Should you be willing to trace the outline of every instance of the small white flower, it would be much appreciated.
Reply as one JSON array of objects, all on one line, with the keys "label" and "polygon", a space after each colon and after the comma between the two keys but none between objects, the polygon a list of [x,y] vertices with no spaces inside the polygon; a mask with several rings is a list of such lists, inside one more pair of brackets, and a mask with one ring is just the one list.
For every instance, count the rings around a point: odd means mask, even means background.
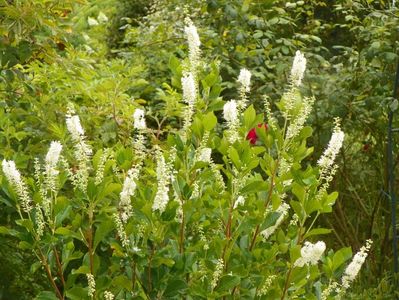
[{"label": "small white flower", "polygon": [[273,281],[275,280],[277,276],[275,275],[269,275],[271,276],[267,277],[264,283],[260,289],[259,290],[257,294],[259,296],[261,296],[266,295],[272,285]]},{"label": "small white flower", "polygon": [[326,244],[322,241],[318,241],[315,245],[309,242],[305,242],[304,246],[301,249],[301,257],[297,259],[297,260],[294,264],[294,266],[302,267],[307,264],[312,265],[316,265],[320,259],[326,248]]},{"label": "small white flower", "polygon": [[229,100],[224,106],[223,110],[223,114],[224,118],[227,122],[228,127],[227,134],[228,142],[233,143],[239,139],[239,122],[238,115],[239,111],[238,108],[237,101],[233,100]]},{"label": "small white flower", "polygon": [[90,157],[92,153],[92,149],[86,144],[85,140],[84,131],[81,125],[80,121],[79,116],[70,114],[74,112],[71,108],[66,118],[66,122],[67,128],[71,135],[72,139],[75,144],[74,146],[75,148],[74,155],[79,167],[76,173],[72,174],[72,181],[75,187],[78,187],[81,191],[86,191],[88,181],[90,166],[89,168]]},{"label": "small white flower", "polygon": [[250,91],[250,84],[251,76],[251,72],[244,68],[245,69],[241,69],[240,72],[238,79],[238,81],[243,87],[246,93]]},{"label": "small white flower", "polygon": [[60,142],[56,141],[52,141],[48,152],[46,156],[46,164],[51,165],[49,166],[55,167],[57,164],[62,150],[62,146]]},{"label": "small white flower", "polygon": [[79,116],[75,115],[71,116],[68,116],[66,120],[67,128],[70,133],[72,137],[75,141],[80,139],[84,134],[84,131],[81,125],[80,121]]},{"label": "small white flower", "polygon": [[159,149],[157,152],[157,169],[156,167],[157,174],[158,186],[153,205],[152,207],[153,211],[159,210],[160,214],[164,212],[169,201],[169,185],[170,181],[171,173],[163,155]]},{"label": "small white flower", "polygon": [[214,271],[212,279],[211,284],[212,289],[214,289],[217,285],[222,274],[223,274],[224,262],[222,258],[221,258],[217,260],[216,266],[215,271]]},{"label": "small white flower", "polygon": [[198,160],[200,161],[209,163],[211,160],[212,149],[210,148],[202,148],[200,151]]},{"label": "small white flower", "polygon": [[98,165],[97,163],[97,168],[95,178],[95,184],[98,185],[103,181],[104,175],[105,166],[109,158],[112,158],[112,154],[110,150],[108,148],[104,150],[101,156]]},{"label": "small white flower", "polygon": [[55,192],[56,190],[56,177],[59,173],[60,172],[56,169],[60,156],[60,154],[62,150],[62,146],[58,141],[55,141],[51,142],[50,147],[45,159],[45,164],[46,182],[47,186],[51,191]]},{"label": "small white flower", "polygon": [[40,207],[37,206],[36,209],[36,213],[35,217],[37,228],[36,233],[37,231],[37,235],[39,238],[43,236],[45,225],[45,223],[42,211],[40,208]]},{"label": "small white flower", "polygon": [[293,63],[291,71],[291,80],[293,85],[298,87],[301,85],[305,70],[306,70],[306,59],[302,53],[298,50],[296,53]]},{"label": "small white flower", "polygon": [[185,26],[184,30],[189,44],[190,50],[196,48],[200,47],[201,44],[199,36],[197,30],[196,26],[191,23],[186,26]]},{"label": "small white flower", "polygon": [[244,197],[240,195],[241,196],[238,196],[234,204],[233,209],[236,209],[237,207],[245,204],[245,199]]},{"label": "small white flower", "polygon": [[88,17],[87,21],[89,26],[95,26],[99,25],[98,21],[95,19],[91,17]]},{"label": "small white flower", "polygon": [[29,195],[28,190],[24,182],[21,177],[20,173],[17,169],[14,161],[10,160],[11,161],[3,160],[2,164],[2,168],[4,173],[8,180],[14,187],[21,201],[21,205],[23,210],[28,213],[32,210],[31,200]]},{"label": "small white flower", "polygon": [[104,294],[104,299],[107,300],[114,300],[114,296],[111,292],[107,291],[105,291]]},{"label": "small white flower", "polygon": [[124,226],[122,221],[120,217],[116,212],[113,216],[117,231],[118,235],[123,247],[127,248],[129,246],[130,242],[126,234]]},{"label": "small white flower", "polygon": [[95,280],[93,275],[89,273],[86,274],[86,275],[88,283],[88,295],[89,297],[93,297],[95,293],[96,289],[95,290],[96,286]]},{"label": "small white flower", "polygon": [[134,112],[133,116],[134,122],[134,128],[139,130],[143,130],[146,129],[145,114],[144,110],[137,108]]},{"label": "small white flower", "polygon": [[101,23],[107,23],[108,21],[108,17],[102,12],[100,12],[97,18],[98,22]]},{"label": "small white flower", "polygon": [[224,105],[223,112],[223,116],[226,121],[232,123],[237,121],[238,115],[237,108],[237,104],[235,100],[230,100]]},{"label": "small white flower", "polygon": [[133,168],[129,170],[126,178],[125,178],[122,190],[120,194],[120,199],[119,206],[121,213],[121,218],[124,223],[126,223],[131,215],[133,214],[131,202],[131,197],[134,195],[137,185],[135,181],[139,178],[140,167],[136,168]]},{"label": "small white flower", "polygon": [[183,91],[183,99],[185,103],[192,106],[194,105],[196,100],[197,94],[196,86],[193,74],[189,73],[187,74],[181,78],[182,87]]},{"label": "small white flower", "polygon": [[342,147],[344,139],[345,134],[344,133],[339,127],[337,124],[335,128],[331,138],[327,147],[323,154],[320,158],[317,163],[319,166],[321,170],[321,176],[325,175],[325,174],[329,173],[334,163],[336,157]]},{"label": "small white flower", "polygon": [[372,244],[372,240],[367,240],[365,246],[364,246],[356,253],[351,262],[347,267],[344,272],[344,274],[342,278],[342,285],[344,289],[345,289],[349,288],[350,284],[357,276],[364,262],[368,255],[368,251],[370,250]]},{"label": "small white flower", "polygon": [[16,167],[15,162],[11,160],[10,161],[4,160],[3,159],[2,165],[3,171],[9,181],[14,184],[19,184],[17,183],[21,182],[21,176],[19,172]]},{"label": "small white flower", "polygon": [[262,237],[263,235],[264,240],[267,240],[276,230],[281,224],[284,220],[285,218],[288,214],[289,206],[287,203],[283,202],[282,202],[280,206],[277,208],[276,212],[280,214],[279,217],[274,225],[267,228],[261,232]]},{"label": "small white flower", "polygon": [[201,44],[197,30],[197,29],[189,18],[188,17],[185,21],[187,25],[186,25],[184,29],[188,43],[189,49],[189,55],[190,69],[194,76],[195,76],[198,67],[200,62],[200,56],[201,52],[200,47]]},{"label": "small white flower", "polygon": [[183,136],[185,137],[188,131],[192,121],[192,117],[194,113],[196,98],[197,100],[197,90],[195,81],[193,73],[190,72],[186,74],[181,78],[181,82],[183,91],[183,101],[189,105],[185,108],[184,113]]}]

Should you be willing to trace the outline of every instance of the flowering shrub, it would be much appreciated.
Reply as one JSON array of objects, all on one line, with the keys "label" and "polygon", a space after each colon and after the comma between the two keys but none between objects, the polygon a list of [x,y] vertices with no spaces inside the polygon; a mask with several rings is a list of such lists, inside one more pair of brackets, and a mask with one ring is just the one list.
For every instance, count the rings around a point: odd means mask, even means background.
[{"label": "flowering shrub", "polygon": [[[331,212],[338,193],[327,191],[337,167],[334,162],[343,143],[344,135],[337,120],[330,142],[315,167],[305,160],[314,150],[307,146],[307,140],[312,134],[312,129],[305,125],[315,99],[301,96],[300,89],[306,66],[306,58],[297,51],[291,71],[289,86],[277,106],[280,112],[278,119],[266,98],[264,105],[266,119],[249,104],[251,72],[243,69],[238,76],[238,100],[223,102],[220,98],[220,78],[214,65],[206,66],[201,61],[200,40],[195,26],[188,19],[185,31],[189,45],[188,59],[181,63],[174,62],[174,78],[181,81],[183,109],[180,128],[170,129],[165,140],[158,139],[160,134],[147,127],[144,108],[134,111],[134,133],[131,147],[116,146],[111,149],[92,149],[77,115],[71,106],[66,116],[66,126],[71,138],[72,148],[53,141],[43,162],[36,160],[34,177],[23,178],[13,161],[3,160],[3,171],[8,183],[4,182],[3,190],[14,203],[20,216],[16,229],[1,227],[0,232],[18,237],[22,249],[32,249],[39,261],[31,270],[45,272],[54,290],[41,292],[37,299],[176,299],[184,297],[214,299],[218,298],[305,299],[340,299],[357,275],[371,246],[370,240],[345,268],[345,262],[352,256],[349,248],[326,252],[326,245],[318,236],[330,233],[328,229],[316,227],[318,216]],[[223,109],[223,120],[219,120],[213,112]],[[249,131],[255,133],[256,143],[246,137]]]}]

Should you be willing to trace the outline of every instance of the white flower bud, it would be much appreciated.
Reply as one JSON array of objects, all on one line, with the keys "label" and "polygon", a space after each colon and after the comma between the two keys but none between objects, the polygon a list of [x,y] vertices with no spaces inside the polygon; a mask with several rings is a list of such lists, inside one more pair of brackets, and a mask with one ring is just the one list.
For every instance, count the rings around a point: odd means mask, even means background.
[{"label": "white flower bud", "polygon": [[250,91],[250,84],[251,76],[251,72],[244,68],[245,69],[241,69],[240,72],[238,79],[238,81],[243,87],[246,93]]},{"label": "white flower bud", "polygon": [[145,114],[144,110],[137,108],[134,112],[133,116],[134,122],[134,128],[139,130],[143,130],[146,129]]},{"label": "white flower bud", "polygon": [[230,100],[224,105],[223,112],[223,116],[226,121],[231,123],[236,122],[237,118],[238,118],[237,105],[236,101],[234,100]]},{"label": "white flower bud", "polygon": [[306,59],[302,53],[298,50],[296,53],[293,63],[291,71],[291,78],[290,78],[293,85],[298,87],[301,85],[305,70],[306,70]]},{"label": "white flower bud", "polygon": [[99,25],[98,21],[95,19],[91,17],[88,17],[87,21],[89,26],[95,26]]},{"label": "white flower bud", "polygon": [[312,265],[316,265],[320,259],[326,248],[326,244],[322,241],[318,241],[315,245],[309,242],[305,242],[304,246],[301,249],[301,257],[297,259],[297,260],[294,264],[294,266],[302,267],[307,264]]}]

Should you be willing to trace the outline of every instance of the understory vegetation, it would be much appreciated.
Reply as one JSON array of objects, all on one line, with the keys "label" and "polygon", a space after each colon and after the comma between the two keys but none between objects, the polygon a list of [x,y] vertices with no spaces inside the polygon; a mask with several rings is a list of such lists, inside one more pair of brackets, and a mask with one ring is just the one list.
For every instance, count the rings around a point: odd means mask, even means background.
[{"label": "understory vegetation", "polygon": [[[114,0],[14,1],[0,0],[0,154],[2,165],[0,180],[0,299],[393,299],[397,296],[393,262],[390,199],[387,195],[386,141],[389,112],[397,113],[398,101],[392,97],[398,55],[399,13],[394,1],[353,0],[258,1],[244,0]],[[399,153],[395,142],[394,156]]]}]

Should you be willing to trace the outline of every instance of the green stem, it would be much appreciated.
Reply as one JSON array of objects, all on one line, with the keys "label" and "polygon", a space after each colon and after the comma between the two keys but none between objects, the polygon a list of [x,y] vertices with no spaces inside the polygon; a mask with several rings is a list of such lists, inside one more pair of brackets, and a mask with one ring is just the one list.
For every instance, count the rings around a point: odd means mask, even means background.
[{"label": "green stem", "polygon": [[[283,293],[281,297],[281,300],[284,300],[286,294],[288,290],[288,287],[292,272],[293,268],[293,264],[292,263],[289,270],[285,281]],[[299,245],[302,243],[302,239],[304,235],[302,233],[303,224],[300,224],[299,229],[298,227],[297,242],[296,244]]]},{"label": "green stem", "polygon": [[305,235],[311,230],[315,222],[320,215],[320,212],[318,211],[309,227],[305,233]]},{"label": "green stem", "polygon": [[[277,160],[277,162],[272,174],[270,182],[270,185],[267,198],[266,199],[264,206],[264,207],[266,210],[269,205],[272,197],[274,186],[274,182],[278,167],[279,163],[279,160]],[[257,236],[258,236],[260,229],[260,224],[258,224],[253,235],[249,249],[251,252],[255,244]]]},{"label": "green stem", "polygon": [[179,248],[180,254],[183,254],[184,252],[184,236],[185,226],[185,222],[183,206],[182,204],[182,220],[180,228],[180,250]]}]

